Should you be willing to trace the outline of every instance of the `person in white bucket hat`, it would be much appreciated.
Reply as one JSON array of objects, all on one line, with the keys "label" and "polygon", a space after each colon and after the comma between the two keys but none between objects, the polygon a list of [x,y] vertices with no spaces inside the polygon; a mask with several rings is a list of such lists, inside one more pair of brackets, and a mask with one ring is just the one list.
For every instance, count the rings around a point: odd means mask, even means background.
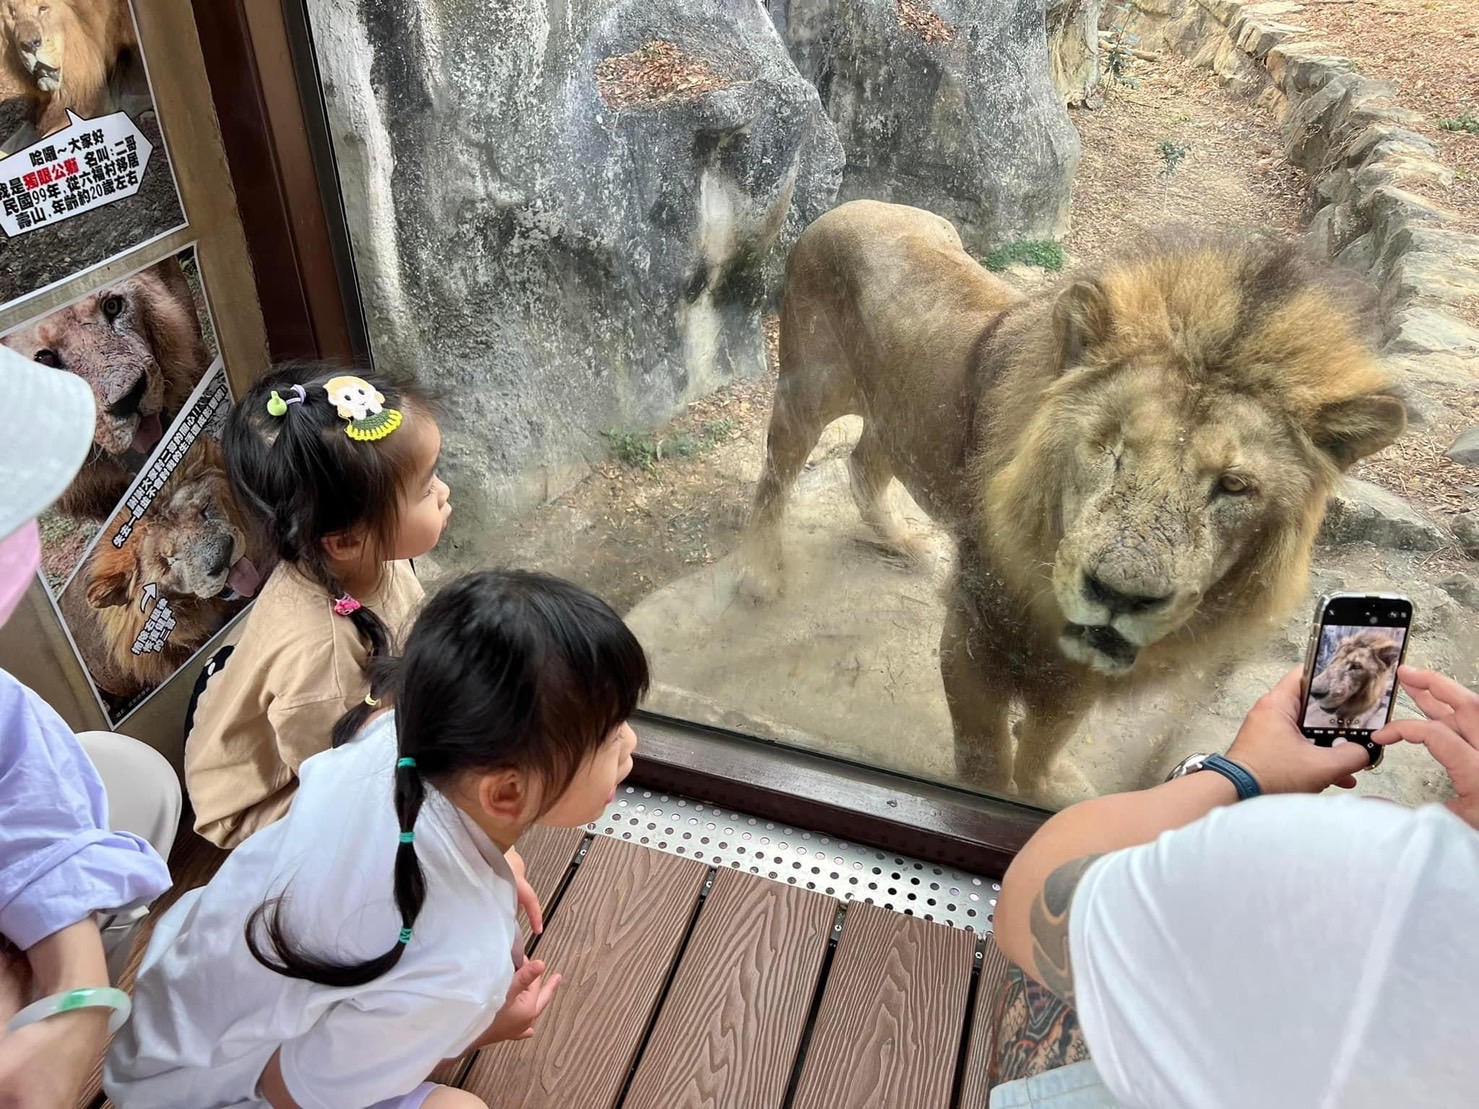
[{"label": "person in white bucket hat", "polygon": [[[171,884],[163,858],[180,820],[180,788],[172,768],[157,752],[134,740],[108,733],[76,734],[31,690],[0,669],[0,1105],[38,1108],[74,1105],[101,1054],[106,1034],[127,1018],[128,999],[111,985],[127,958],[132,935],[148,904]],[[10,417],[0,439],[0,623],[7,621],[38,574],[41,544],[36,518],[67,489],[92,447],[96,405],[89,385],[70,373],[36,364],[0,346],[0,381]]]}]

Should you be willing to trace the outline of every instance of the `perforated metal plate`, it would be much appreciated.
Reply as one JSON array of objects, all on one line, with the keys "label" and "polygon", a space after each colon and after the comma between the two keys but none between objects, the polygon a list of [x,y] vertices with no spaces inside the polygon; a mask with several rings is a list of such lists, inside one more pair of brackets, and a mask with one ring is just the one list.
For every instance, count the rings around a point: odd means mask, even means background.
[{"label": "perforated metal plate", "polygon": [[848,901],[864,901],[968,931],[990,933],[999,884],[982,878],[694,801],[627,786],[622,788],[601,819],[588,826],[590,831],[717,866],[741,870]]}]

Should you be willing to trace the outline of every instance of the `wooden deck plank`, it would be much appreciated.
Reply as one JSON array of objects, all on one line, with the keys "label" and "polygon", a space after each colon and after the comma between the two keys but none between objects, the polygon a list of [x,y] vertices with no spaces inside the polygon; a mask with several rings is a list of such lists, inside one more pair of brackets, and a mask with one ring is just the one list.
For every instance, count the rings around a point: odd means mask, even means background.
[{"label": "wooden deck plank", "polygon": [[[518,849],[525,862],[528,881],[538,896],[548,925],[552,919],[550,901],[567,872],[586,833],[579,828],[560,829],[537,826],[530,829],[519,841]],[[470,1057],[464,1056],[438,1065],[428,1079],[433,1082],[456,1086],[464,1076],[470,1064]],[[527,947],[531,937],[530,928],[521,916],[523,937]]]},{"label": "wooden deck plank", "polygon": [[834,1107],[890,1109],[948,1109],[954,1080],[975,947],[975,935],[864,903],[849,906],[794,1100],[795,1109],[830,1109]]},{"label": "wooden deck plank", "polygon": [[634,1078],[623,1109],[767,1109],[782,1106],[838,907],[832,898],[728,869],[719,871]]},{"label": "wooden deck plank", "polygon": [[990,1076],[994,1061],[1000,1000],[1010,962],[1000,951],[993,938],[988,936],[985,945],[977,991],[971,1034],[959,1103],[963,1107],[986,1106],[989,1100]]},{"label": "wooden deck plank", "polygon": [[497,1045],[479,1053],[462,1086],[502,1109],[610,1109],[621,1091],[670,970],[685,937],[708,870],[701,863],[597,836],[540,943],[538,953],[565,981],[531,1040]]}]

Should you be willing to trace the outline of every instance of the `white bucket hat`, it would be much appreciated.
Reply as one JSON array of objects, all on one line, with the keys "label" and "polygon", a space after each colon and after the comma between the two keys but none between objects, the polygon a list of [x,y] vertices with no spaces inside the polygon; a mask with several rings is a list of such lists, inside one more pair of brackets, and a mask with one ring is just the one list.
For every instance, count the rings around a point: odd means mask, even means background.
[{"label": "white bucket hat", "polygon": [[0,428],[0,542],[37,517],[64,493],[84,463],[94,438],[96,407],[92,389],[84,380],[70,373],[33,362],[0,345],[0,391],[7,418]]}]

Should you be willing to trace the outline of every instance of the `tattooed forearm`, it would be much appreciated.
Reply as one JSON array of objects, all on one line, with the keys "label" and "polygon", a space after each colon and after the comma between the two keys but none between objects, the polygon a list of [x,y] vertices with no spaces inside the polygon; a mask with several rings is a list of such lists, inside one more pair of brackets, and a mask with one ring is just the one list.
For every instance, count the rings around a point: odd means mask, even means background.
[{"label": "tattooed forearm", "polygon": [[1086,870],[1100,856],[1096,854],[1075,859],[1060,866],[1049,875],[1030,911],[1030,927],[1033,939],[1033,959],[1037,978],[1054,994],[1069,1005],[1073,1005],[1073,982],[1069,948],[1069,913],[1076,888]]},{"label": "tattooed forearm", "polygon": [[1016,966],[1008,969],[994,1016],[995,1048],[988,1077],[992,1085],[1032,1076],[1088,1058],[1088,1052],[1074,1010]]}]

